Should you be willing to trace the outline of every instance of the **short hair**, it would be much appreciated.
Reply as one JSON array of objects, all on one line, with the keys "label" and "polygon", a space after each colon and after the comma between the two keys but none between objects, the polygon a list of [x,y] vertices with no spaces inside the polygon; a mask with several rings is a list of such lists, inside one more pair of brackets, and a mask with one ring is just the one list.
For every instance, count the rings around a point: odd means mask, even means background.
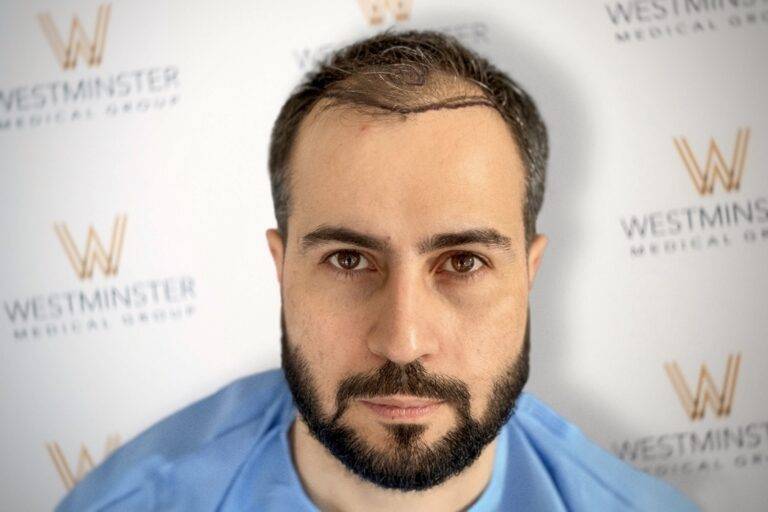
[{"label": "short hair", "polygon": [[291,208],[290,193],[290,159],[301,122],[321,100],[325,100],[323,109],[346,106],[376,115],[406,115],[442,108],[454,108],[482,104],[495,109],[508,125],[518,149],[525,169],[525,191],[523,214],[526,242],[528,247],[536,233],[536,220],[543,201],[548,145],[546,128],[533,100],[514,80],[481,57],[465,47],[454,37],[435,31],[387,31],[335,51],[308,72],[283,105],[273,127],[268,160],[273,202],[278,228],[285,240]]}]

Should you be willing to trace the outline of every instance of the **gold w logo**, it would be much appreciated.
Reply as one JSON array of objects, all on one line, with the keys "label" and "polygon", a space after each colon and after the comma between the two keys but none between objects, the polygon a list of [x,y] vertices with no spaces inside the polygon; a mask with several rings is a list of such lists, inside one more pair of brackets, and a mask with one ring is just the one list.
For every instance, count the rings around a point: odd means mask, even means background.
[{"label": "gold w logo", "polygon": [[127,219],[127,215],[117,215],[114,223],[109,251],[107,252],[93,226],[89,226],[88,234],[86,240],[84,254],[80,254],[65,224],[55,224],[54,228],[77,275],[82,280],[91,278],[96,264],[100,266],[105,276],[116,275],[123,243],[125,226]]},{"label": "gold w logo", "polygon": [[68,39],[66,46],[63,39],[54,24],[49,13],[39,14],[38,20],[45,35],[56,57],[64,70],[73,69],[76,65],[78,56],[82,57],[90,67],[98,66],[101,62],[106,38],[106,34],[111,8],[109,4],[99,5],[93,40],[90,40],[77,16],[73,16]]},{"label": "gold w logo", "polygon": [[728,356],[726,370],[722,390],[718,390],[710,373],[705,364],[701,364],[695,395],[692,394],[683,376],[677,363],[665,363],[665,369],[680,399],[686,413],[693,421],[703,418],[707,403],[717,417],[728,416],[731,410],[736,381],[738,374],[741,356],[737,354]]},{"label": "gold w logo", "polygon": [[413,3],[413,0],[357,0],[364,16],[370,25],[378,25],[384,22],[387,12],[390,12],[396,21],[404,21],[409,19]]},{"label": "gold w logo", "polygon": [[730,164],[727,163],[720,148],[712,137],[710,140],[703,168],[694,155],[688,142],[684,137],[674,139],[675,146],[683,161],[696,188],[701,195],[712,194],[715,182],[718,178],[726,191],[738,190],[743,172],[750,133],[750,128],[740,128],[737,133],[736,141]]},{"label": "gold w logo", "polygon": [[[58,443],[52,442],[45,445],[49,455],[67,491],[71,489],[96,466],[90,453],[84,444],[81,444],[81,448],[78,456],[76,468],[74,472],[64,455]],[[102,460],[106,458],[120,446],[120,438],[118,434],[109,435],[106,441]]]}]

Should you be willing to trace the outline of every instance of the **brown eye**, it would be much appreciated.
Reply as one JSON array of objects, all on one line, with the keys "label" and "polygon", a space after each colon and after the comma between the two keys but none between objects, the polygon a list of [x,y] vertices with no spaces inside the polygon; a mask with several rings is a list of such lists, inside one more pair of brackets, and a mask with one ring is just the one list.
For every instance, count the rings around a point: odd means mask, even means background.
[{"label": "brown eye", "polygon": [[[335,253],[330,256],[329,260],[333,266],[345,271],[361,270],[369,268],[368,261],[363,255],[355,251],[343,250]],[[362,261],[364,266],[358,267],[361,263]]]},{"label": "brown eye", "polygon": [[471,253],[457,253],[448,258],[443,265],[441,269],[450,273],[468,275],[473,274],[479,270],[485,263],[477,256]]},{"label": "brown eye", "polygon": [[474,256],[469,254],[459,254],[451,257],[451,262],[454,270],[460,273],[465,273],[471,271],[474,266],[475,262]]}]

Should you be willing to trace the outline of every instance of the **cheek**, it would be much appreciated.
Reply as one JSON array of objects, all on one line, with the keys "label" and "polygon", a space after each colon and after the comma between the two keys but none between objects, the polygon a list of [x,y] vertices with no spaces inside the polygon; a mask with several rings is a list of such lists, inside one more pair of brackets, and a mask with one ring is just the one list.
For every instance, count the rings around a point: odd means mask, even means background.
[{"label": "cheek", "polygon": [[468,384],[472,397],[471,411],[474,418],[479,419],[484,413],[494,385],[508,367],[520,355],[525,333],[528,301],[524,286],[517,286],[516,289],[497,294],[492,299],[483,301],[482,307],[468,308],[456,316],[452,343],[445,347],[445,356],[450,358],[450,364],[454,370],[453,374]]},{"label": "cheek", "polygon": [[501,358],[506,361],[511,354],[516,353],[524,332],[528,302],[527,287],[523,278],[510,281],[502,281],[485,289],[477,289],[459,296],[452,303],[453,337],[456,355],[467,360],[461,362],[470,363],[480,358],[483,367],[491,366]]},{"label": "cheek", "polygon": [[313,338],[313,348],[320,357],[332,357],[335,361],[338,355],[362,345],[359,341],[361,327],[365,319],[371,287],[346,282],[332,276],[331,271],[308,263],[303,263],[284,279],[283,299],[286,309],[291,309],[292,317],[288,323],[296,327],[296,335],[304,339]]},{"label": "cheek", "polygon": [[286,286],[283,298],[288,339],[293,346],[298,346],[310,365],[312,376],[318,391],[324,412],[329,415],[334,409],[336,394],[340,380],[364,369],[366,358],[370,356],[360,336],[360,314],[351,308],[345,308],[327,291],[320,293],[314,293],[306,288],[299,290],[292,289]]}]

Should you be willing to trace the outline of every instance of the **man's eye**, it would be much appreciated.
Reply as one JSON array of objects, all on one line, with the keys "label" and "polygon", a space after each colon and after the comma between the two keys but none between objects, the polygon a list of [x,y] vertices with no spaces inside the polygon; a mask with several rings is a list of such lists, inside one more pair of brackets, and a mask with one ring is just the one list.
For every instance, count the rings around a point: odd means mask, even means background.
[{"label": "man's eye", "polygon": [[477,272],[481,268],[486,265],[482,259],[476,255],[471,253],[456,253],[446,259],[441,268],[439,269],[453,274],[459,278],[469,277]]},{"label": "man's eye", "polygon": [[369,269],[371,266],[367,259],[360,253],[356,251],[346,250],[342,250],[334,253],[329,256],[328,261],[336,268],[341,271],[349,272]]}]

